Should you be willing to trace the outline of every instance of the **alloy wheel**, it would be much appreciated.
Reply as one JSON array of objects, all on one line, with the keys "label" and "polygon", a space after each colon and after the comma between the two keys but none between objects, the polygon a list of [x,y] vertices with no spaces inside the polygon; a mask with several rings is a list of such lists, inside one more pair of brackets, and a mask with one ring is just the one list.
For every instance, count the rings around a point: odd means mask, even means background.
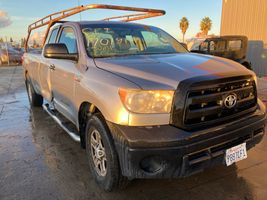
[{"label": "alloy wheel", "polygon": [[94,164],[95,169],[98,175],[103,177],[106,176],[107,172],[107,159],[105,149],[103,143],[103,141],[99,132],[96,129],[92,131],[90,141],[91,150],[91,154]]}]

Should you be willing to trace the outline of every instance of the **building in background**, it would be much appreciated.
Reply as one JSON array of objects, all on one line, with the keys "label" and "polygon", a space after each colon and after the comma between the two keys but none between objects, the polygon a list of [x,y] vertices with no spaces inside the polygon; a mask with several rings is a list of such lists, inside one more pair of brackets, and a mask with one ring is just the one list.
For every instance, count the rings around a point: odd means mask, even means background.
[{"label": "building in background", "polygon": [[222,10],[221,27],[221,35],[243,35],[247,36],[249,41],[248,46],[248,59],[252,64],[253,70],[260,76],[267,76],[267,0],[223,0]]}]

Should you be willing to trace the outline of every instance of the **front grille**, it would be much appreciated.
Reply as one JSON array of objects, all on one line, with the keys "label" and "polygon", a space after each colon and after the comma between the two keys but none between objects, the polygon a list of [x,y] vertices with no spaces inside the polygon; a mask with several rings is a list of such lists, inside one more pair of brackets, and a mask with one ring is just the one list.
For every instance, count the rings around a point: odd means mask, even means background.
[{"label": "front grille", "polygon": [[[192,129],[196,128],[198,129],[205,128],[230,121],[252,112],[256,110],[257,98],[256,84],[252,76],[237,76],[228,78],[214,79],[214,77],[209,78],[195,79],[191,80],[189,79],[181,83],[176,92],[171,117],[171,124],[184,129]],[[230,94],[237,98],[235,106],[231,107],[225,105],[225,100]]]}]

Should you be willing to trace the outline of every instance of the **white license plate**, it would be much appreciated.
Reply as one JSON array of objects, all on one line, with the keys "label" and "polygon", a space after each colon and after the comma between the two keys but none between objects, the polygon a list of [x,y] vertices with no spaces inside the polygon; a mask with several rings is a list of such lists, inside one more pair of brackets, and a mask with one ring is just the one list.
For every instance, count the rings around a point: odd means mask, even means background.
[{"label": "white license plate", "polygon": [[246,143],[241,143],[243,144],[238,145],[226,150],[225,159],[227,167],[228,166],[234,163],[247,158],[247,156]]}]

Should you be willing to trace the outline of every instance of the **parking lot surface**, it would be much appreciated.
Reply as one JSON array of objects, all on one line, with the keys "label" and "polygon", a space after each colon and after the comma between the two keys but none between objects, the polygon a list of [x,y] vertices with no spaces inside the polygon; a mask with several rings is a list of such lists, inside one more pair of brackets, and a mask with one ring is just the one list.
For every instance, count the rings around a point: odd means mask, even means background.
[{"label": "parking lot surface", "polygon": [[[111,199],[139,199],[178,199],[229,200],[267,200],[267,137],[253,149],[249,151],[247,159],[229,167],[221,166],[215,168],[209,169],[204,172],[187,178],[171,180],[133,180],[126,190],[107,193],[100,190],[94,182],[88,168],[85,150],[81,149],[79,144],[74,142],[41,108],[31,110],[28,101],[22,74],[22,68],[18,66],[16,67],[0,67],[0,200],[28,199],[32,200],[51,199],[62,199],[66,200],[71,199],[102,199],[106,200]],[[259,88],[258,92],[260,98],[266,102],[267,98],[267,80],[261,78],[258,83]]]}]

